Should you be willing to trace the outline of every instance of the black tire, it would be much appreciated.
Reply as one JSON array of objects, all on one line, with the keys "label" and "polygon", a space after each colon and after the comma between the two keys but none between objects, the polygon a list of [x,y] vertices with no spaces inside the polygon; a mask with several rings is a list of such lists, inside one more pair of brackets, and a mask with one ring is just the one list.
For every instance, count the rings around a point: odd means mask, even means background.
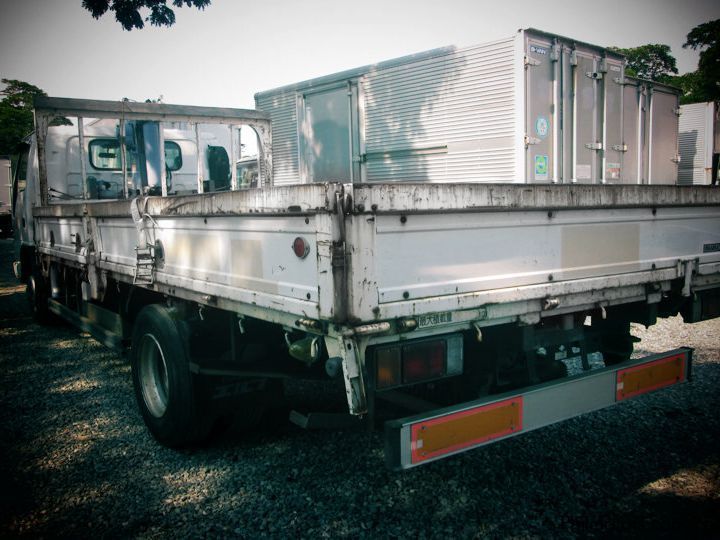
[{"label": "black tire", "polygon": [[26,286],[26,293],[28,301],[34,320],[41,324],[49,324],[51,319],[51,313],[48,307],[48,287],[46,281],[38,271],[33,271],[28,278]]},{"label": "black tire", "polygon": [[136,399],[145,423],[155,439],[164,446],[175,448],[199,443],[206,439],[212,427],[212,421],[204,411],[203,397],[198,384],[190,370],[186,342],[181,323],[175,319],[173,309],[154,304],[147,306],[140,311],[135,323],[132,337],[131,360],[132,376]]}]

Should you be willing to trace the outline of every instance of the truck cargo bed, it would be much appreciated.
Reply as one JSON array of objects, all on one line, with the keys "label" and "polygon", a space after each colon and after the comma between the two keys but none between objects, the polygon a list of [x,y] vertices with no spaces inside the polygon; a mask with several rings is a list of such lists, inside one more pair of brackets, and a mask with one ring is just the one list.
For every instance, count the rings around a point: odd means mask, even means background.
[{"label": "truck cargo bed", "polygon": [[[683,277],[688,271],[695,287],[720,281],[720,191],[703,187],[635,186],[537,186],[458,184],[388,184],[366,185],[314,184],[234,193],[84,204],[61,204],[35,209],[41,231],[40,252],[85,263],[93,245],[96,268],[133,279],[136,266],[137,231],[129,205],[142,204],[154,237],[164,246],[163,263],[156,269],[155,284],[207,295],[213,302],[228,300],[254,310],[261,308],[315,319],[357,323],[442,312],[483,308],[483,318],[494,319],[541,311],[522,303],[508,311],[507,304],[566,296],[556,309],[596,302],[613,302],[645,294],[644,286]],[[299,260],[290,247],[297,236],[309,240],[310,256]],[[82,215],[93,219],[95,237],[90,245]],[[343,241],[347,264],[338,261],[337,245]],[[336,275],[342,270],[345,294]]]}]

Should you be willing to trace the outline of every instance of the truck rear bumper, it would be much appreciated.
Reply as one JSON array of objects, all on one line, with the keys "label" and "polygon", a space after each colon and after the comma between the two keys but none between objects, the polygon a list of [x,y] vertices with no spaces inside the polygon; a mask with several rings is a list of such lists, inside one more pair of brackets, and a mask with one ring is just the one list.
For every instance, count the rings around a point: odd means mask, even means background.
[{"label": "truck rear bumper", "polygon": [[571,377],[527,388],[523,391],[491,396],[424,414],[390,421],[385,424],[386,447],[385,452],[387,466],[395,471],[418,466],[606,407],[642,394],[689,380],[692,361],[692,348],[680,348]]}]

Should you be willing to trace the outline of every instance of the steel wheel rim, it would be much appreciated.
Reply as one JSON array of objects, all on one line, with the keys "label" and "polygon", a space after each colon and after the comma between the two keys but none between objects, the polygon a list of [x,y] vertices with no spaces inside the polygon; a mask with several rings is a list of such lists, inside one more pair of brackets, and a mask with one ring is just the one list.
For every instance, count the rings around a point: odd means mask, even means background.
[{"label": "steel wheel rim", "polygon": [[30,276],[28,282],[27,299],[30,306],[33,312],[37,312],[36,297],[36,285],[34,276]]},{"label": "steel wheel rim", "polygon": [[162,349],[154,336],[150,334],[144,334],[141,339],[139,354],[139,370],[140,386],[143,399],[148,410],[154,417],[159,418],[165,414],[168,404],[169,384],[167,366]]}]

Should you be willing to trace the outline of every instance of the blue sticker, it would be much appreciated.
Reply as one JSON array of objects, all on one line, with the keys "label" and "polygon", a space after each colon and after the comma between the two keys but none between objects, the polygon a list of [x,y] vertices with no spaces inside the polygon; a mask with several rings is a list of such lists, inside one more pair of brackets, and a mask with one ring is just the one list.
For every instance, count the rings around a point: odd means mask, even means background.
[{"label": "blue sticker", "polygon": [[545,138],[547,136],[549,129],[549,123],[548,119],[543,116],[538,116],[535,123],[535,131],[537,135],[541,138]]}]

